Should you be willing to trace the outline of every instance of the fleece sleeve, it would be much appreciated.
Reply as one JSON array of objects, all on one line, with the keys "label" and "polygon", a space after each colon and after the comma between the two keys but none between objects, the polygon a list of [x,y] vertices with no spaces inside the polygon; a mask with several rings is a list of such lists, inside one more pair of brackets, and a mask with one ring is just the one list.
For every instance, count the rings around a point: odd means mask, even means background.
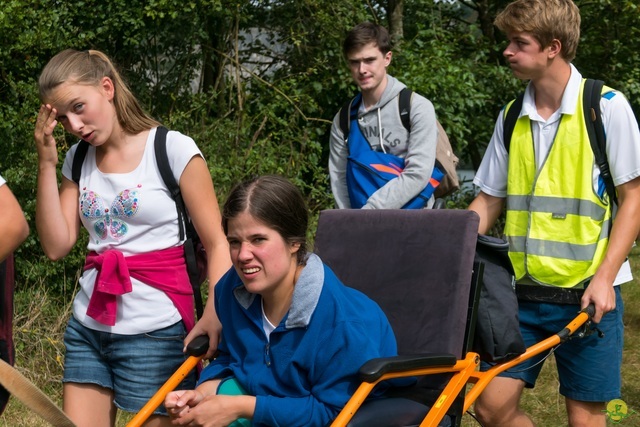
[{"label": "fleece sleeve", "polygon": [[407,153],[405,159],[405,168],[397,179],[392,179],[372,195],[363,208],[368,209],[397,209],[401,208],[421,192],[427,185],[432,174],[435,161],[437,138],[437,130],[435,110],[431,102],[424,97],[414,94],[412,102],[410,119],[411,127]]},{"label": "fleece sleeve", "polygon": [[344,135],[339,125],[339,112],[334,118],[331,129],[330,138],[329,172],[331,188],[338,209],[351,208],[346,179],[347,159],[349,154],[347,144],[344,139]]},{"label": "fleece sleeve", "polygon": [[309,382],[313,384],[310,395],[296,398],[283,398],[272,396],[257,396],[256,406],[253,421],[254,426],[324,426],[329,424],[343,407],[359,384],[357,373],[362,364],[371,358],[396,355],[396,343],[388,323],[382,322],[382,328],[373,328],[361,322],[345,323],[330,331],[318,342],[314,365],[309,374]]}]

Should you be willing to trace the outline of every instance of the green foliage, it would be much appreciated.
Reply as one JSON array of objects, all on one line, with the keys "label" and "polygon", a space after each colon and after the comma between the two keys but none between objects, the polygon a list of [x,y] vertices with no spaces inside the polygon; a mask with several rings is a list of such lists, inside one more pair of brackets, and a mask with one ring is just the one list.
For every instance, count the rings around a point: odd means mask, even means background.
[{"label": "green foliage", "polygon": [[583,1],[577,0],[576,3],[580,9],[582,19],[581,32],[581,39],[576,58],[574,62],[583,75],[604,80],[610,86],[621,91],[630,101],[637,117],[640,113],[640,54],[635,43],[628,43],[632,40],[637,40],[640,36],[640,6],[637,1],[627,0],[611,0]]},{"label": "green foliage", "polygon": [[[37,160],[32,137],[38,105],[37,80],[40,70],[55,53],[66,48],[99,49],[111,56],[145,108],[168,126],[193,137],[206,156],[220,202],[237,180],[258,174],[277,173],[288,176],[305,191],[314,219],[319,210],[333,206],[326,172],[330,123],[340,106],[356,92],[341,53],[341,43],[351,26],[366,19],[388,25],[387,2],[374,1],[294,0],[245,1],[237,0],[116,0],[105,2],[86,0],[5,0],[0,11],[0,170],[25,210],[33,232],[17,253],[19,284],[42,279],[59,294],[76,281],[84,258],[85,235],[66,259],[53,263],[45,259],[36,235],[34,219]],[[404,39],[396,46],[390,73],[432,101],[457,153],[466,165],[477,167],[491,135],[495,119],[501,107],[524,87],[514,78],[502,59],[505,37],[495,31],[490,23],[507,1],[435,2],[431,0],[404,0]],[[582,9],[583,35],[576,63],[585,75],[600,77],[628,96],[637,112],[640,107],[640,55],[628,41],[638,37],[640,15],[635,1],[575,1]],[[59,130],[60,165],[74,139]],[[448,200],[452,207],[465,207],[472,195],[462,192]]]},{"label": "green foliage", "polygon": [[390,71],[406,84],[432,101],[439,119],[447,133],[454,149],[464,164],[477,168],[492,133],[497,115],[504,104],[521,90],[522,86],[512,75],[507,67],[496,66],[495,58],[500,56],[498,47],[482,32],[475,22],[467,24],[469,10],[452,6],[444,2],[436,3],[426,0],[411,1],[411,22],[406,28],[406,38],[395,56]]}]

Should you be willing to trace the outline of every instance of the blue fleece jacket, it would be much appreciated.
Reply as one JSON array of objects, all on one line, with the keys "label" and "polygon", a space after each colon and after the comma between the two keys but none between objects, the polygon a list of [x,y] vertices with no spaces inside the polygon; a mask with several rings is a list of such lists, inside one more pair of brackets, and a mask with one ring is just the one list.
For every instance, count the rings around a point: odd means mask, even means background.
[{"label": "blue fleece jacket", "polygon": [[344,286],[318,256],[311,254],[296,284],[289,312],[267,339],[262,324],[261,296],[247,292],[235,270],[231,269],[215,286],[215,306],[224,330],[219,348],[221,354],[203,370],[200,382],[234,376],[250,395],[256,396],[256,406],[252,422],[254,426],[325,426],[337,415],[359,383],[357,373],[363,363],[371,358],[397,355],[397,349],[394,335],[386,317],[378,305],[359,291]]}]

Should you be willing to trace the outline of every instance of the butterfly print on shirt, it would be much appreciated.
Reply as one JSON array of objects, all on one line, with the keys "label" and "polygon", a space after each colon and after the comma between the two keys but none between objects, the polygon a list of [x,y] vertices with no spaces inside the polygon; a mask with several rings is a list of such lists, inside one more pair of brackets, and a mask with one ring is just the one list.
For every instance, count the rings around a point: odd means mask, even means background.
[{"label": "butterfly print on shirt", "polygon": [[137,212],[139,208],[139,191],[136,189],[126,189],[119,193],[109,207],[103,198],[97,193],[93,191],[89,191],[83,192],[80,198],[80,211],[82,216],[89,220],[94,220],[93,229],[101,240],[105,240],[109,236],[118,240],[125,236],[128,230],[126,219],[133,217]]}]

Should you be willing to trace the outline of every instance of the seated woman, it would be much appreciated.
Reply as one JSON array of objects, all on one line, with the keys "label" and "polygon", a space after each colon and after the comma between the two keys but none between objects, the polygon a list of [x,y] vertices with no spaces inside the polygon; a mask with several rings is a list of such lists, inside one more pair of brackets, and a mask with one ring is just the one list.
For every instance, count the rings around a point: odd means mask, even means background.
[{"label": "seated woman", "polygon": [[308,214],[302,194],[291,182],[279,176],[264,176],[235,186],[223,208],[223,227],[229,243],[233,266],[215,287],[215,307],[223,327],[219,356],[203,370],[199,384],[195,390],[171,392],[166,398],[165,405],[175,425],[220,426],[325,426],[337,415],[359,383],[357,373],[363,363],[372,358],[396,355],[396,342],[390,324],[379,306],[359,291],[344,286],[319,257],[306,251]]}]

